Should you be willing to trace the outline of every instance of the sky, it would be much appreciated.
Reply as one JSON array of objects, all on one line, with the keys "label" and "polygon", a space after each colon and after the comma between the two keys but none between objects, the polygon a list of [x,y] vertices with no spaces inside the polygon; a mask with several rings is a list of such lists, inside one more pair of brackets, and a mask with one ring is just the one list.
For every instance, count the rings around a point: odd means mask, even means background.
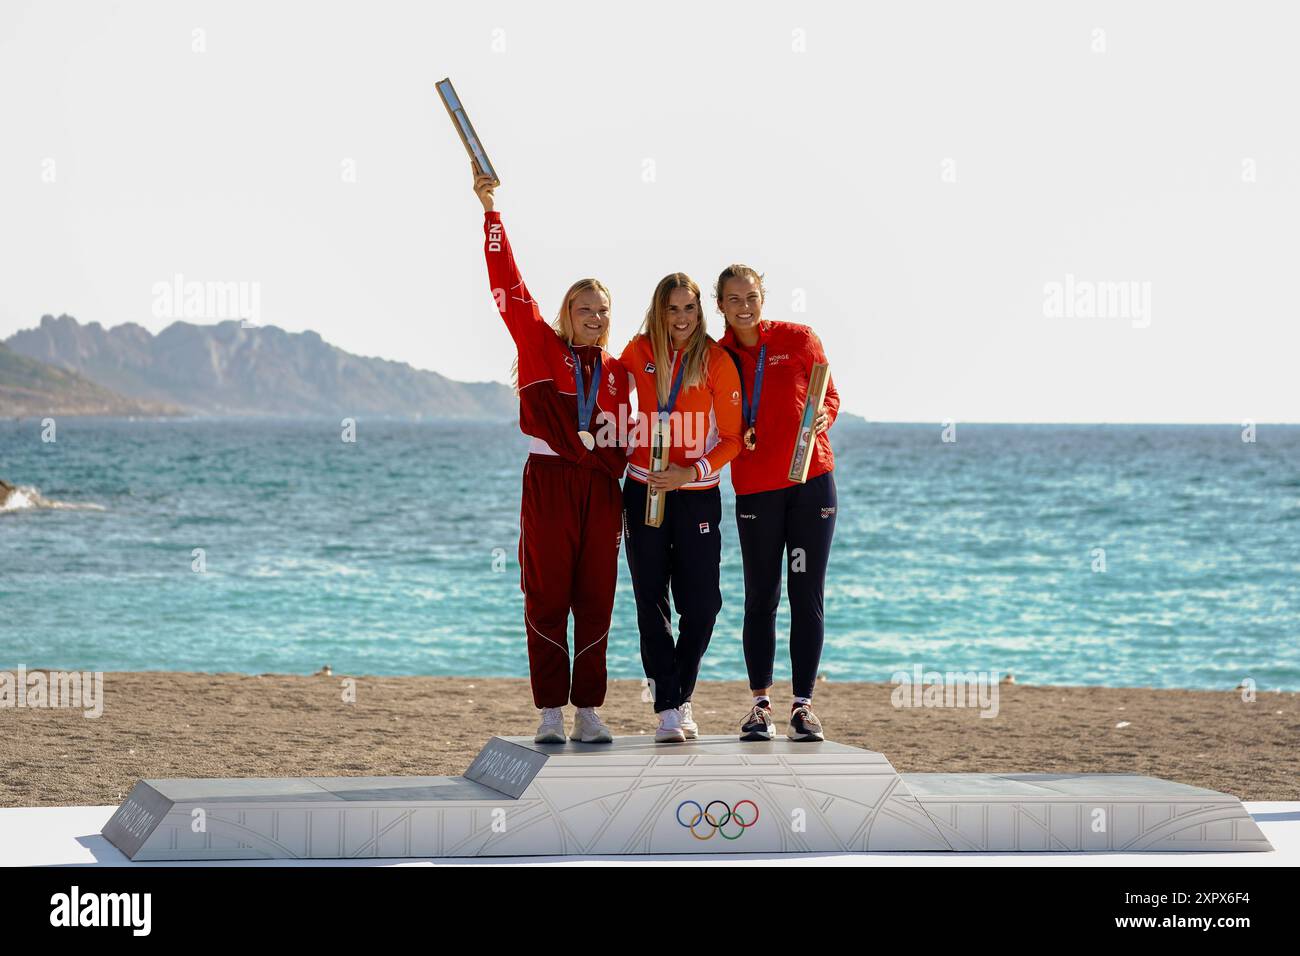
[{"label": "sky", "polygon": [[[1300,7],[1283,3],[609,3],[5,2],[0,8],[0,340],[52,313],[110,326],[132,321],[158,332],[178,316],[157,307],[159,282],[248,283],[257,289],[260,323],[316,332],[347,351],[403,361],[462,380],[507,380],[514,349],[494,309],[483,260],[482,217],[465,154],[433,87],[450,75],[503,180],[496,199],[526,281],[549,319],[572,280],[593,274],[612,288],[614,349],[636,332],[657,279],[680,269],[709,290],[722,266],[740,260],[767,275],[766,317],[808,323],[821,335],[845,409],[877,421],[1138,422],[1300,422],[1300,314],[1293,277],[1300,255],[1300,127],[1293,121],[1300,63],[1292,48]],[[722,334],[722,318],[706,303],[712,334]]]}]

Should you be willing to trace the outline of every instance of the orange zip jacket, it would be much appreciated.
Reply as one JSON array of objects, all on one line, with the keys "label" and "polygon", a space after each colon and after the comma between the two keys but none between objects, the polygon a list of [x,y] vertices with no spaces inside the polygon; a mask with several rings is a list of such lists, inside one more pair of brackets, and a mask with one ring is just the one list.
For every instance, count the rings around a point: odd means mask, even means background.
[{"label": "orange zip jacket", "polygon": [[[757,445],[754,450],[743,449],[730,466],[735,494],[748,494],[780,489],[794,485],[788,475],[813,364],[827,362],[822,343],[810,327],[795,323],[765,320],[760,323],[758,345],[749,350],[741,345],[729,327],[720,344],[740,360],[746,396],[752,396],[758,353],[763,344],[767,346],[763,384],[759,402],[756,430]],[[827,430],[817,434],[808,474],[810,479],[834,469],[834,458]],[[832,376],[828,384],[824,403],[832,425],[837,415],[840,401]]]},{"label": "orange zip jacket", "polygon": [[[733,360],[719,344],[709,338],[704,384],[689,388],[683,385],[669,419],[671,431],[670,463],[695,468],[698,478],[681,486],[684,491],[716,487],[719,483],[721,469],[741,451],[741,404],[738,374]],[[633,338],[620,357],[620,363],[627,369],[630,385],[636,391],[638,411],[629,435],[629,476],[644,483],[649,470],[651,425],[658,409],[654,353],[650,339],[642,333]],[[678,355],[674,352],[674,374]]]}]

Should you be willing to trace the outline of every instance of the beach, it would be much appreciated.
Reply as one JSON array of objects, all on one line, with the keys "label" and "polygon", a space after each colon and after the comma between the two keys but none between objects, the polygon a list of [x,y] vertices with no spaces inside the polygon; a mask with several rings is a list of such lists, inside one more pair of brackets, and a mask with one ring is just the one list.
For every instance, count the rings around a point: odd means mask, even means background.
[{"label": "beach", "polygon": [[[80,708],[0,707],[0,807],[119,804],[139,778],[460,775],[490,736],[532,735],[538,720],[526,680],[516,678],[247,674],[146,671],[104,673],[102,715],[88,719]],[[1293,691],[1260,690],[1252,702],[1241,691],[1006,685],[997,687],[996,716],[982,717],[980,707],[895,707],[892,684],[821,681],[813,702],[831,740],[884,753],[899,772],[1039,772],[1144,774],[1224,792],[1249,801],[1300,799],[1296,754],[1300,733],[1300,700]],[[701,681],[693,700],[702,734],[734,734],[750,701],[744,681]],[[655,721],[637,680],[613,680],[601,713],[616,735],[652,734]],[[773,694],[779,730],[789,688],[778,686]]]}]

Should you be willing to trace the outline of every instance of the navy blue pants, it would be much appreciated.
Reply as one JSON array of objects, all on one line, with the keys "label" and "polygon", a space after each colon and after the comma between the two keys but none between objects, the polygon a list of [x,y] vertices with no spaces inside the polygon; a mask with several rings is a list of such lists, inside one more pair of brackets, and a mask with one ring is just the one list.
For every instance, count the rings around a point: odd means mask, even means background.
[{"label": "navy blue pants", "polygon": [[[722,601],[719,582],[721,549],[721,497],[719,488],[671,491],[666,497],[664,521],[658,529],[644,524],[646,485],[628,476],[623,487],[627,558],[636,600],[642,662],[647,677],[654,681],[655,712],[674,708],[691,699],[696,684],[700,662],[708,646]],[[679,618],[678,637],[674,643],[669,593]]]},{"label": "navy blue pants", "polygon": [[794,696],[812,698],[824,639],[824,583],[836,518],[837,498],[833,472],[827,472],[800,485],[736,497],[736,515],[743,562],[745,589],[743,646],[751,689],[763,689],[772,685],[776,647],[775,624],[780,597],[783,557],[788,560],[787,589],[791,617],[790,650]]}]

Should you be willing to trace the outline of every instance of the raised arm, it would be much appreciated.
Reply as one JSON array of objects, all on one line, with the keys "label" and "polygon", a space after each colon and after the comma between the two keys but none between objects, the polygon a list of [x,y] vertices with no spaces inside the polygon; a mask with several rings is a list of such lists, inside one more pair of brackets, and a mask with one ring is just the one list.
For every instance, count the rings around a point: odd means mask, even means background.
[{"label": "raised arm", "polygon": [[474,188],[484,208],[485,255],[491,289],[497,308],[521,352],[532,348],[540,329],[550,330],[526,286],[516,263],[498,211],[494,207],[494,186],[491,177],[476,175]]}]

